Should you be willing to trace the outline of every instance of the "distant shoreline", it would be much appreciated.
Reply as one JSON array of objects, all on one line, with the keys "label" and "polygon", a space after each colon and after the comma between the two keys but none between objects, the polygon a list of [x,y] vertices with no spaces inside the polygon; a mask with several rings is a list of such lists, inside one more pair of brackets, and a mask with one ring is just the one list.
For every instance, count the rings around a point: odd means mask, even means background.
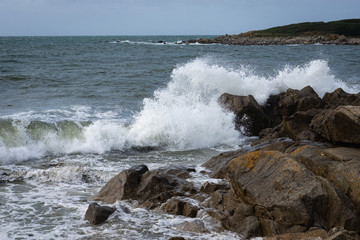
[{"label": "distant shoreline", "polygon": [[187,41],[190,43],[213,44],[213,43],[231,45],[279,45],[300,44],[304,45],[315,44],[355,45],[360,45],[360,19],[347,19],[343,20],[330,22],[309,22],[294,24],[266,29],[264,30],[252,31],[245,33],[230,35],[227,34],[209,39],[194,39]]},{"label": "distant shoreline", "polygon": [[317,44],[340,45],[360,45],[360,38],[356,37],[346,37],[342,35],[332,35],[326,36],[322,35],[312,36],[283,36],[285,37],[277,36],[257,37],[253,37],[238,35],[224,35],[210,39],[193,39],[188,41],[187,43],[213,44],[236,45],[288,45],[295,44],[306,45]]}]

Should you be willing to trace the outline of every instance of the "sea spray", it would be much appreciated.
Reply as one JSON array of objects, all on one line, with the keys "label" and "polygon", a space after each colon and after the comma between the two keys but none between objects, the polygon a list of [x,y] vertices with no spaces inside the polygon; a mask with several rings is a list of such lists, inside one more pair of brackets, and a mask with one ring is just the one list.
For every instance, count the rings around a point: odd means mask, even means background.
[{"label": "sea spray", "polygon": [[21,161],[33,158],[40,158],[46,155],[80,153],[102,153],[113,150],[127,150],[135,146],[145,147],[150,146],[167,150],[183,150],[207,148],[225,146],[232,148],[241,145],[245,137],[235,130],[233,121],[234,115],[222,109],[217,100],[220,95],[225,92],[238,95],[253,95],[260,104],[264,104],[269,95],[285,91],[289,88],[300,89],[310,84],[320,96],[341,86],[345,91],[353,93],[360,90],[353,87],[348,86],[333,75],[327,61],[323,60],[314,60],[302,65],[292,66],[287,65],[270,76],[264,76],[256,73],[251,67],[240,66],[236,69],[228,66],[215,63],[209,58],[198,58],[173,69],[167,86],[154,92],[153,97],[144,99],[142,109],[129,119],[121,118],[117,110],[102,112],[92,112],[91,106],[71,106],[67,109],[50,110],[43,112],[29,112],[6,116],[1,119],[0,140],[0,160],[1,164]]}]

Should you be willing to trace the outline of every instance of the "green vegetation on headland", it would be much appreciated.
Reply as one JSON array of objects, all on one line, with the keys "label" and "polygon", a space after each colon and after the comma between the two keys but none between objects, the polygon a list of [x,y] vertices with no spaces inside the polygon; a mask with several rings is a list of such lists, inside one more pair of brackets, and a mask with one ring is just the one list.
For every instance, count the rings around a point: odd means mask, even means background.
[{"label": "green vegetation on headland", "polygon": [[360,19],[348,19],[329,22],[308,22],[293,24],[266,29],[231,35],[228,34],[216,37],[212,39],[203,39],[189,40],[189,44],[196,42],[206,44],[216,43],[234,45],[274,45],[297,44],[327,44],[350,45],[360,45]]},{"label": "green vegetation on headland", "polygon": [[320,35],[318,34],[325,35],[334,34],[339,35],[343,35],[347,37],[360,37],[360,19],[347,19],[345,20],[336,21],[328,22],[307,22],[295,24],[285,25],[286,26],[275,27],[263,30],[249,32],[250,35],[257,36],[262,36],[266,35],[275,36],[303,36]]}]

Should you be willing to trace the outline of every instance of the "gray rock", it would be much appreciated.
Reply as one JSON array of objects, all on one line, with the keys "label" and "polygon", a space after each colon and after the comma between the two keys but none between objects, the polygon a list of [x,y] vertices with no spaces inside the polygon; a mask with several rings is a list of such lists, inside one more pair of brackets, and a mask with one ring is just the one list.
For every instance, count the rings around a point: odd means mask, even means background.
[{"label": "gray rock", "polygon": [[85,215],[85,220],[88,220],[90,224],[95,225],[100,224],[106,221],[108,218],[116,209],[114,208],[109,207],[105,206],[100,206],[99,204],[95,203],[91,203],[88,208]]}]

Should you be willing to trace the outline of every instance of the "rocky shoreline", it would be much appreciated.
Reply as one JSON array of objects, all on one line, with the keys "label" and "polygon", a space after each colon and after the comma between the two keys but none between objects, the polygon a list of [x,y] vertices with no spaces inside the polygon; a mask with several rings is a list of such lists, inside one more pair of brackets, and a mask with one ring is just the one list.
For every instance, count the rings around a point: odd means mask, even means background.
[{"label": "rocky shoreline", "polygon": [[246,34],[238,34],[230,35],[226,34],[226,35],[219,36],[211,39],[193,39],[186,42],[189,43],[212,44],[238,45],[289,45],[298,44],[302,45],[319,44],[347,45],[360,45],[360,38],[354,37],[347,37],[343,35],[332,34],[330,35],[324,35],[302,36],[253,36]]},{"label": "rocky shoreline", "polygon": [[[251,136],[259,136],[250,147],[236,151],[222,153],[203,164],[203,170],[199,172],[194,168],[175,166],[151,170],[146,165],[139,165],[123,171],[109,181],[92,200],[113,204],[119,200],[136,200],[139,207],[158,210],[171,214],[186,216],[197,220],[183,222],[177,228],[183,231],[206,233],[212,231],[233,231],[248,239],[254,237],[262,237],[275,240],[306,239],[347,240],[360,239],[360,94],[349,94],[339,89],[320,98],[310,86],[300,90],[289,89],[285,92],[270,96],[264,105],[260,106],[252,96],[236,96],[223,93],[218,102],[227,110],[235,113],[236,128]],[[91,203],[85,217],[91,224],[101,224],[115,209]],[[207,181],[200,187],[190,180],[193,174],[201,174],[217,181]],[[209,229],[202,221],[205,216],[212,220],[214,228]]]}]

